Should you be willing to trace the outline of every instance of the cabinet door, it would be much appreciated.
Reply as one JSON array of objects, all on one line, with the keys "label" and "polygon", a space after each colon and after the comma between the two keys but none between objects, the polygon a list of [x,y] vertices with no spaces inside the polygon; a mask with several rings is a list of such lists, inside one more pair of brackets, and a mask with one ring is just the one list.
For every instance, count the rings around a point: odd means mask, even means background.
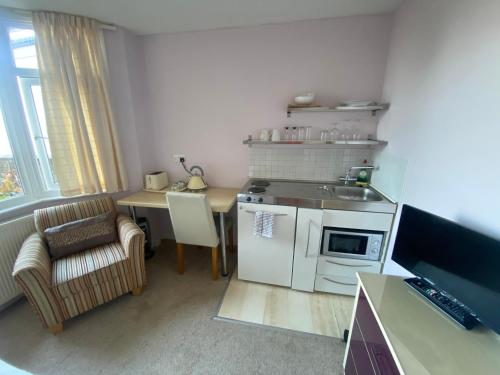
[{"label": "cabinet door", "polygon": [[310,209],[298,208],[296,232],[292,284],[292,288],[300,290],[312,292],[314,290],[317,262],[321,243],[322,231],[322,225],[323,211],[316,209]]},{"label": "cabinet door", "polygon": [[[291,287],[296,215],[297,207],[267,205],[244,203],[238,203],[238,278],[246,280]],[[253,235],[255,214],[258,210],[275,214],[274,221],[273,238],[264,238]]]}]

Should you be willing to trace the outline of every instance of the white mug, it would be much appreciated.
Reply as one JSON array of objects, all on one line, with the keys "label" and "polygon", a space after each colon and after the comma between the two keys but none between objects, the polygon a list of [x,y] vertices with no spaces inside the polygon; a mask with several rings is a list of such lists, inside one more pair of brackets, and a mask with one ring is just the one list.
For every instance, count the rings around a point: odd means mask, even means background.
[{"label": "white mug", "polygon": [[260,135],[260,140],[262,141],[266,141],[266,142],[270,140],[270,133],[268,129],[262,129]]},{"label": "white mug", "polygon": [[272,136],[271,140],[274,142],[280,141],[281,137],[280,133],[280,129],[273,129]]}]

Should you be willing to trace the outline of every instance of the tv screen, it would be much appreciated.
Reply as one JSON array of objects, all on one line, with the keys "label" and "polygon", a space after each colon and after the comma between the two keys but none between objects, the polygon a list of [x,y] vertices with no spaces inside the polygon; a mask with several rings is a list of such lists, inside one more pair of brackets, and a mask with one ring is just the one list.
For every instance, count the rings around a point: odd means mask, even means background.
[{"label": "tv screen", "polygon": [[410,206],[404,204],[402,212],[392,257],[392,259],[413,274],[426,279],[453,296],[472,310],[481,322],[496,332],[500,334],[500,242],[494,239],[445,219]]}]

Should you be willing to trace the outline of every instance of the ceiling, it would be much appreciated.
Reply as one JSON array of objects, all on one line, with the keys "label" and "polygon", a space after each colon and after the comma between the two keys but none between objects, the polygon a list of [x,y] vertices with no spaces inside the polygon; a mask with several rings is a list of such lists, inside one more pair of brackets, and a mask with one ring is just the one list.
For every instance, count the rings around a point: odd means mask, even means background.
[{"label": "ceiling", "polygon": [[50,10],[82,15],[94,18],[121,26],[141,35],[203,30],[231,27],[239,27],[313,19],[359,15],[379,14],[394,11],[403,0],[139,0],[0,0],[0,5],[16,8],[36,10]]}]

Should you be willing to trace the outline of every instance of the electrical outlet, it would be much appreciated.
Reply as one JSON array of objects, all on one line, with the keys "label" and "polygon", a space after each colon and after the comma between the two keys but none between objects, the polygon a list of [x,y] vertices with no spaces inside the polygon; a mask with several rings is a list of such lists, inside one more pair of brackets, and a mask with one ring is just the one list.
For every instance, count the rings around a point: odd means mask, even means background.
[{"label": "electrical outlet", "polygon": [[173,156],[176,161],[180,163],[181,162],[185,161],[185,155],[181,154],[177,154],[173,155]]}]

